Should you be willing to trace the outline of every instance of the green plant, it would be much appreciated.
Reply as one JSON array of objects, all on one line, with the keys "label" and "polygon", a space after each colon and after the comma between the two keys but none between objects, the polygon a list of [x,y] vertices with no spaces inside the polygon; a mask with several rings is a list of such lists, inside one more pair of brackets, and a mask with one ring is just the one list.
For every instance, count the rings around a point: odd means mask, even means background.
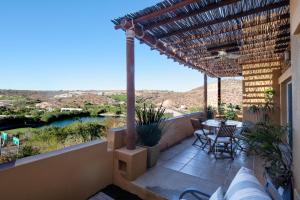
[{"label": "green plant", "polygon": [[274,104],[274,100],[273,100],[276,93],[274,89],[273,88],[269,88],[264,91],[265,101],[266,102],[262,105],[253,105],[248,108],[248,113],[253,114],[256,116],[256,120],[259,121],[266,121],[270,120],[270,115],[273,111],[274,112],[275,107]]},{"label": "green plant", "polygon": [[207,119],[213,119],[216,111],[212,106],[208,106],[207,111]]},{"label": "green plant", "polygon": [[20,158],[31,156],[36,155],[40,153],[39,149],[37,147],[33,147],[30,145],[26,145],[22,147],[21,147],[20,151],[17,157]]},{"label": "green plant", "polygon": [[291,180],[292,174],[291,166],[292,164],[292,153],[290,148],[286,141],[286,127],[275,125],[270,121],[266,121],[262,122],[258,122],[255,126],[248,130],[248,132],[244,134],[244,139],[246,142],[249,151],[255,152],[258,155],[264,160],[264,165],[267,172],[273,182],[277,186],[284,186],[289,184]]},{"label": "green plant", "polygon": [[218,111],[219,115],[224,115],[225,113],[225,108],[226,104],[222,102],[218,108]]},{"label": "green plant", "polygon": [[224,114],[225,114],[225,119],[230,120],[236,120],[238,116],[237,113],[240,109],[241,108],[237,105],[234,105],[230,103],[227,107]]},{"label": "green plant", "polygon": [[136,122],[137,126],[138,142],[142,145],[151,147],[156,145],[159,141],[160,140],[162,135],[163,129],[165,125],[164,121],[165,121],[164,115],[165,113],[165,108],[163,108],[162,104],[161,106],[157,108],[152,104],[147,104],[145,103],[141,106],[137,106],[136,111],[136,115],[137,119]]}]

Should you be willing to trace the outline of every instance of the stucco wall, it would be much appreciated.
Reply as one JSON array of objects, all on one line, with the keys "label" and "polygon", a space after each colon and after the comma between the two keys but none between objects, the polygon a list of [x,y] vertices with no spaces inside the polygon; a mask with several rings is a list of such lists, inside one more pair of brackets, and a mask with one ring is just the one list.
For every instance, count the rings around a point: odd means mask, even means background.
[{"label": "stucco wall", "polygon": [[13,200],[17,199],[28,200],[64,200],[68,199],[77,200],[84,200],[99,191],[99,190],[112,183],[113,167],[113,152],[107,151],[107,142],[103,141],[94,141],[89,143],[83,144],[52,152],[22,159],[11,165],[0,167],[0,199],[6,199]]},{"label": "stucco wall", "polygon": [[190,119],[194,117],[197,118],[203,117],[203,113],[192,113],[194,114],[190,114],[170,119],[167,121],[166,130],[159,143],[161,151],[162,150],[164,150],[178,143],[184,139],[188,137],[193,135],[194,132]]},{"label": "stucco wall", "polygon": [[291,61],[292,65],[293,83],[293,111],[294,109],[293,116],[293,146],[294,170],[295,186],[299,194],[300,190],[300,135],[300,98],[300,34],[294,34],[297,28],[300,24],[300,0],[291,0],[291,28],[292,32],[291,41]]}]

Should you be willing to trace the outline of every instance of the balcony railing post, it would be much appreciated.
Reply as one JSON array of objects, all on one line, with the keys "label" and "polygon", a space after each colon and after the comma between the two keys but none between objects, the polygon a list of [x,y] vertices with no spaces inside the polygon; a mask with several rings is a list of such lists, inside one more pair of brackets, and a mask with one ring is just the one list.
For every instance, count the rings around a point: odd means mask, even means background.
[{"label": "balcony railing post", "polygon": [[126,43],[127,63],[127,149],[132,150],[136,148],[136,138],[135,119],[135,73],[134,52],[134,40],[135,34],[134,30],[130,29],[126,31]]},{"label": "balcony railing post", "polygon": [[204,74],[204,91],[203,89],[204,95],[203,93],[204,101],[204,105],[203,109],[204,109],[205,118],[207,118],[207,105],[208,107],[207,102],[207,74]]},{"label": "balcony railing post", "polygon": [[218,77],[218,111],[219,111],[221,104],[221,79],[222,78]]}]

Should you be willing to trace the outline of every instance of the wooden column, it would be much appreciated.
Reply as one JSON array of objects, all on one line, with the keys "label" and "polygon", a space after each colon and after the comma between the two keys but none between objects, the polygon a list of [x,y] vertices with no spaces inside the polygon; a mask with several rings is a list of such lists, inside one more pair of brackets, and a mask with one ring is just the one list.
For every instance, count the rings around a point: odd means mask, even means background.
[{"label": "wooden column", "polygon": [[208,103],[207,98],[207,74],[204,74],[204,88],[203,92],[204,102],[204,108],[203,106],[204,110],[205,118],[207,118],[207,101]]},{"label": "wooden column", "polygon": [[219,110],[221,103],[221,79],[222,78],[218,77],[218,110]]},{"label": "wooden column", "polygon": [[136,139],[135,118],[135,78],[134,71],[135,73],[134,53],[134,42],[135,32],[130,29],[126,31],[126,44],[127,64],[127,149],[132,150],[136,148],[135,142],[136,144]]}]

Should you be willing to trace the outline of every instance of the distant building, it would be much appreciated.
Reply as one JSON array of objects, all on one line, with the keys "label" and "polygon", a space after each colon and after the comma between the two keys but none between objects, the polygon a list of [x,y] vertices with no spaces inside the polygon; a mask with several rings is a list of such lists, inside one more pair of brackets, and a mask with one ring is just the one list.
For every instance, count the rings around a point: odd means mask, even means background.
[{"label": "distant building", "polygon": [[65,93],[65,94],[56,95],[53,97],[58,99],[61,98],[69,98],[73,96],[73,95],[69,93]]},{"label": "distant building", "polygon": [[80,108],[61,108],[61,112],[67,112],[78,111],[79,112],[84,110]]},{"label": "distant building", "polygon": [[35,107],[39,109],[51,111],[53,111],[53,105],[51,103],[47,102],[42,102],[35,105]]},{"label": "distant building", "polygon": [[0,107],[8,107],[13,105],[10,100],[4,100],[0,101]]}]

